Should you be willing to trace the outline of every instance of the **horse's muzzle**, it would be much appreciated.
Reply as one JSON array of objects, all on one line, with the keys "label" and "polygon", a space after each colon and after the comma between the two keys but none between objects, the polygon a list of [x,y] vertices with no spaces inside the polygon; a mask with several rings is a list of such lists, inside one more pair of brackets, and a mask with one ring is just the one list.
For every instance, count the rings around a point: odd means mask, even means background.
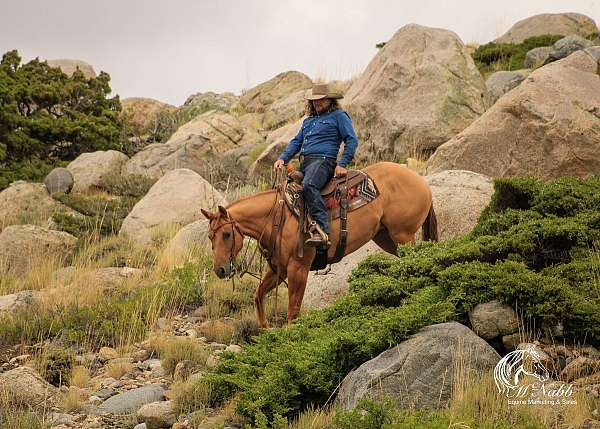
[{"label": "horse's muzzle", "polygon": [[231,273],[231,270],[228,264],[227,265],[221,266],[214,269],[216,275],[221,279],[225,279],[229,277]]}]

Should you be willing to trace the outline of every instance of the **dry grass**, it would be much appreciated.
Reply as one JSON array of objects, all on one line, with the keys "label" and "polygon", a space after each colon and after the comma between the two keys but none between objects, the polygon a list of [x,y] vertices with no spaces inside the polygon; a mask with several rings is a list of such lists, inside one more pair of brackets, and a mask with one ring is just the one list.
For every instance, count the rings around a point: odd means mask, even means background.
[{"label": "dry grass", "polygon": [[106,368],[106,373],[108,376],[118,380],[125,375],[129,373],[133,370],[134,366],[130,361],[126,360],[118,359],[120,360],[109,362]]},{"label": "dry grass", "polygon": [[91,379],[91,375],[89,369],[83,366],[76,366],[72,369],[70,381],[70,385],[81,388],[85,388],[89,383]]},{"label": "dry grass", "polygon": [[65,392],[60,403],[61,407],[65,411],[69,413],[75,413],[81,411],[86,397],[85,392],[76,387],[74,387]]},{"label": "dry grass", "polygon": [[206,409],[210,405],[211,389],[209,384],[200,379],[201,380],[190,380],[174,384],[172,387],[172,391],[173,399],[177,412],[181,414],[188,413],[199,410],[201,411]]},{"label": "dry grass", "polygon": [[311,406],[306,410],[304,411],[288,425],[287,429],[334,429],[333,417],[335,412],[333,408],[329,406],[322,408],[316,408]]},{"label": "dry grass", "polygon": [[189,360],[193,362],[200,368],[205,368],[207,358],[210,354],[210,350],[205,346],[195,339],[187,337],[175,337],[159,336],[151,339],[151,348],[160,356],[162,363],[164,369],[172,375],[177,364],[184,360]]}]

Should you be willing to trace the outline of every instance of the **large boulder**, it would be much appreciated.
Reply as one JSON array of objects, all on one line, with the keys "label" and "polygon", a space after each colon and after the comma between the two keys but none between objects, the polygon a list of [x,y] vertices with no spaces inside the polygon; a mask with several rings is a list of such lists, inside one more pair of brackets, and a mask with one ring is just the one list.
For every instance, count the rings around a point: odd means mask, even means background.
[{"label": "large boulder", "polygon": [[53,60],[47,60],[48,65],[52,67],[56,67],[60,68],[63,72],[69,76],[72,76],[75,71],[79,69],[87,79],[95,78],[96,74],[94,68],[89,64],[85,62],[80,60],[64,59],[55,59]]},{"label": "large boulder", "polygon": [[4,399],[8,399],[13,401],[22,406],[27,406],[35,408],[48,405],[58,395],[58,389],[50,384],[39,375],[36,371],[29,367],[25,366],[20,366],[16,368],[0,374],[0,393]]},{"label": "large boulder", "polygon": [[65,232],[51,230],[43,227],[32,225],[13,225],[5,228],[0,234],[0,272],[15,275],[22,275],[28,272],[31,267],[35,266],[41,261],[53,257],[59,263],[66,261],[73,255],[77,242],[77,238]]},{"label": "large boulder", "polygon": [[[482,210],[489,204],[493,191],[493,182],[491,178],[470,171],[458,170],[449,170],[430,175],[425,177],[431,189],[434,208],[436,215],[440,241],[467,234],[471,231],[476,224]],[[422,236],[419,231],[417,237]]]},{"label": "large boulder", "polygon": [[544,64],[550,55],[550,53],[554,50],[553,46],[544,46],[531,49],[526,54],[524,61],[524,67],[529,68],[535,68],[540,66]]},{"label": "large boulder", "polygon": [[503,304],[498,301],[491,301],[489,302],[477,304],[469,313],[469,318],[473,331],[478,335],[486,340],[490,340],[499,336],[506,336],[514,333],[519,330],[519,321],[516,311],[509,305]]},{"label": "large boulder", "polygon": [[149,145],[132,157],[125,165],[123,171],[124,175],[140,174],[156,178],[160,177],[167,171],[179,168],[188,168],[200,174],[207,174],[211,172],[215,165],[219,163],[224,153],[231,149],[248,144],[258,144],[265,140],[254,130],[244,126],[237,117],[225,112],[212,110],[196,117],[179,128],[166,143],[158,143]]},{"label": "large boulder", "polygon": [[150,384],[134,389],[123,392],[109,398],[98,407],[98,410],[102,413],[115,414],[119,415],[136,413],[143,405],[164,400],[164,389],[159,385]]},{"label": "large boulder", "polygon": [[44,184],[47,190],[50,194],[57,192],[69,193],[72,189],[74,184],[74,179],[72,174],[67,168],[59,167],[54,169],[44,178]]},{"label": "large boulder", "polygon": [[158,228],[176,225],[183,226],[202,218],[200,208],[209,208],[218,205],[226,204],[225,199],[212,185],[194,171],[187,169],[177,169],[168,172],[154,184],[148,192],[133,208],[123,222],[119,234],[130,237],[140,244],[146,244],[150,242],[154,233]]},{"label": "large boulder", "polygon": [[[411,338],[384,352],[363,364],[346,376],[341,385],[337,398],[338,404],[345,409],[353,409],[359,400],[366,396],[376,398],[384,396],[391,397],[400,408],[433,409],[444,408],[450,401],[454,377],[477,377],[493,368],[501,358],[494,349],[464,325],[456,322],[448,322],[425,327],[416,333]],[[455,374],[459,367],[462,373]]]},{"label": "large boulder", "polygon": [[359,78],[355,80],[345,96],[344,102],[353,121],[358,136],[362,141],[357,150],[357,161],[384,158],[395,159],[425,153],[430,153],[437,147],[461,131],[484,112],[489,103],[487,91],[482,77],[460,38],[452,31],[409,24],[398,31],[379,51]]},{"label": "large boulder", "polygon": [[600,79],[598,73],[598,61],[600,57],[600,47],[593,47],[575,53],[564,59],[547,65],[536,70],[516,88],[503,96],[488,111],[462,132],[438,148],[428,161],[427,170],[428,174],[447,170],[464,169],[491,176],[516,176],[529,175],[547,179],[568,175],[585,177],[600,172],[600,107]]},{"label": "large boulder", "polygon": [[197,250],[201,248],[209,242],[207,235],[208,235],[208,219],[201,219],[188,224],[181,228],[169,242],[165,250],[165,252],[176,257],[183,257],[195,254]]},{"label": "large boulder", "polygon": [[123,108],[122,112],[136,132],[143,132],[153,127],[156,122],[157,116],[162,113],[167,113],[175,111],[176,107],[166,103],[161,102],[157,100],[149,98],[143,98],[134,97],[122,99],[121,103]]},{"label": "large boulder", "polygon": [[306,75],[300,72],[294,71],[287,71],[279,74],[269,80],[258,85],[244,92],[239,100],[239,108],[245,112],[251,112],[263,113],[267,111],[273,103],[288,96],[293,93],[310,88],[313,85],[311,79]]},{"label": "large boulder", "polygon": [[267,135],[266,142],[267,146],[263,151],[251,165],[249,168],[249,175],[254,176],[270,172],[274,163],[288,144],[297,134],[302,124],[303,120],[301,119],[297,121],[284,126],[272,131]]},{"label": "large boulder", "polygon": [[520,43],[530,37],[546,35],[565,35],[576,34],[582,36],[586,36],[599,31],[593,19],[585,15],[574,13],[559,13],[553,14],[547,13],[532,16],[517,22],[504,34],[495,40],[496,43]]},{"label": "large boulder", "polygon": [[530,71],[525,69],[526,70],[510,71],[499,71],[492,74],[488,77],[485,83],[490,95],[492,103],[494,103],[503,95],[517,86],[529,75]]},{"label": "large boulder", "polygon": [[227,111],[238,101],[239,97],[230,92],[218,93],[210,91],[209,92],[197,93],[190,96],[185,100],[184,106],[189,107],[194,107],[205,110],[222,110]]},{"label": "large boulder", "polygon": [[121,174],[121,170],[123,166],[128,160],[128,156],[120,152],[112,150],[100,151],[83,153],[70,163],[68,164],[67,169],[73,174],[74,180],[73,192],[76,193],[86,192],[106,186],[108,180]]},{"label": "large boulder", "polygon": [[311,271],[308,277],[307,283],[302,305],[304,311],[325,307],[334,302],[337,298],[346,294],[349,289],[349,284],[347,280],[351,272],[357,267],[358,263],[370,255],[385,252],[372,241],[370,241],[359,249],[345,257],[340,262],[331,265],[331,269],[328,273]]},{"label": "large boulder", "polygon": [[544,63],[548,63],[565,58],[575,52],[581,50],[588,48],[593,46],[593,43],[589,40],[577,35],[570,35],[561,39],[554,43],[552,51],[549,54]]},{"label": "large boulder", "polygon": [[299,119],[304,115],[305,107],[305,101],[304,97],[306,90],[300,90],[291,93],[283,98],[277,100],[270,105],[262,120],[262,128],[266,130],[272,130]]},{"label": "large boulder", "polygon": [[45,220],[55,213],[67,213],[74,214],[74,211],[51,197],[43,184],[20,181],[12,182],[9,187],[0,192],[0,218],[5,224],[15,222],[21,222],[25,221],[30,222],[34,220]]}]

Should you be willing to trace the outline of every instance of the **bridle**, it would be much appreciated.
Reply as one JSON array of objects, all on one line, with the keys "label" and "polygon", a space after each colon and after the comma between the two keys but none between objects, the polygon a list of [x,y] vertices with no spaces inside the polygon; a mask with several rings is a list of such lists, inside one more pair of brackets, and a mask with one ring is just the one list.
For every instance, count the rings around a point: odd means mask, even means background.
[{"label": "bridle", "polygon": [[230,271],[228,279],[232,278],[237,270],[235,263],[235,258],[234,253],[236,246],[236,231],[241,235],[243,240],[244,235],[241,230],[240,226],[238,222],[230,218],[228,221],[221,223],[214,228],[209,225],[208,238],[212,241],[217,231],[223,227],[230,224],[232,225],[234,230],[232,236],[230,253],[229,260],[229,265]]}]

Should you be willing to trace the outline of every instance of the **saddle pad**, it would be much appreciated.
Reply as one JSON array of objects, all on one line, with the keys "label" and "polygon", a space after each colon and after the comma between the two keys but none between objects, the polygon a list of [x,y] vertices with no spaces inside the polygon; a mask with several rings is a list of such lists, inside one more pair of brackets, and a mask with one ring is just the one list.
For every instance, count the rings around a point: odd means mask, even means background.
[{"label": "saddle pad", "polygon": [[[379,196],[379,192],[374,182],[371,177],[365,174],[365,178],[360,182],[352,186],[348,190],[348,212],[355,210],[369,203]],[[303,198],[301,185],[294,182],[287,182],[285,190],[285,199],[288,206],[293,213],[298,217],[300,217],[301,198]],[[332,220],[340,217],[340,202],[341,192],[339,188],[332,193],[325,197],[325,204],[329,213],[329,219]]]}]

